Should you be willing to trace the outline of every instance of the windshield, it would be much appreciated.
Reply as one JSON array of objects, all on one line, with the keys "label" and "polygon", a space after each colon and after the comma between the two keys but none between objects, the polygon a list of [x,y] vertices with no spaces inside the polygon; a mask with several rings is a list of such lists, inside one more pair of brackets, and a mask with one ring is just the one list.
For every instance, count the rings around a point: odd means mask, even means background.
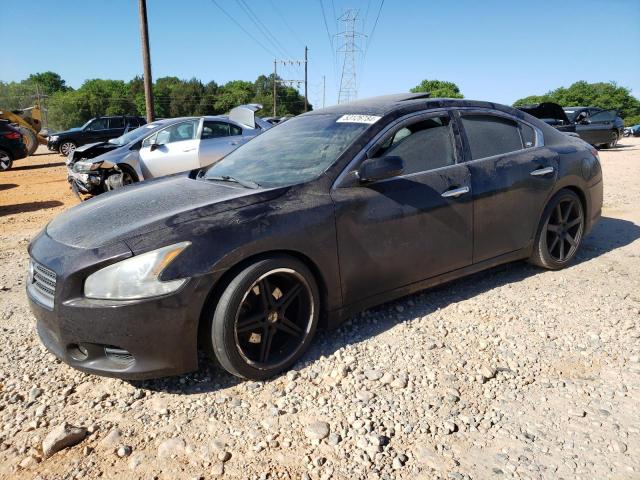
[{"label": "windshield", "polygon": [[278,187],[308,181],[318,176],[334,163],[338,158],[359,135],[371,125],[364,123],[338,121],[342,115],[326,114],[296,117],[265,132],[231,153],[205,171],[203,177],[207,179],[214,179],[228,176],[246,182],[253,182],[265,187]]},{"label": "windshield", "polygon": [[147,134],[153,129],[161,125],[156,123],[150,123],[152,124],[147,124],[130,131],[122,136],[109,140],[109,143],[120,146],[126,145],[130,143],[135,142],[139,140]]}]

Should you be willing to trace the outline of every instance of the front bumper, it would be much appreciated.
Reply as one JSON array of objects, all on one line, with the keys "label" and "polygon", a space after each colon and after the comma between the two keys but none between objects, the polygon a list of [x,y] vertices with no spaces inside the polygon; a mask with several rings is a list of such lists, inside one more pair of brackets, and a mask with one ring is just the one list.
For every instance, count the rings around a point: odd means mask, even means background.
[{"label": "front bumper", "polygon": [[59,149],[60,142],[59,140],[51,141],[53,140],[48,140],[47,142],[47,146],[48,150],[53,151],[58,151]]},{"label": "front bumper", "polygon": [[89,274],[106,265],[132,255],[124,243],[94,250],[71,247],[55,241],[43,232],[32,243],[29,250],[33,260],[56,273],[56,280],[53,307],[45,305],[27,284],[27,294],[32,311],[37,320],[37,330],[43,344],[57,357],[74,368],[90,373],[127,379],[147,379],[183,373],[197,369],[197,335],[200,313],[206,297],[198,289],[199,280],[192,279],[179,291],[171,295],[149,299],[123,302],[87,299],[82,294],[84,280]]}]

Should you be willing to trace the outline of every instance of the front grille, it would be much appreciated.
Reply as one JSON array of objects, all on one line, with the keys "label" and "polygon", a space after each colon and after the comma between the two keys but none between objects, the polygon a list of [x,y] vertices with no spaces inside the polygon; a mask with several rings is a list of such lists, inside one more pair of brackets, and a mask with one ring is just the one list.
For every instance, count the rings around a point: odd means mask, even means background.
[{"label": "front grille", "polygon": [[32,260],[31,271],[31,276],[28,287],[31,292],[38,301],[46,307],[53,309],[56,284],[56,274],[55,272]]}]

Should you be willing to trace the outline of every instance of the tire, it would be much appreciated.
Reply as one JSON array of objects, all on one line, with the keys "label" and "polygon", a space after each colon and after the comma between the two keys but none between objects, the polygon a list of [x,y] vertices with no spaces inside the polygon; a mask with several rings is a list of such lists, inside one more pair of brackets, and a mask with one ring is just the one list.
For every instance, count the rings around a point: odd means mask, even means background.
[{"label": "tire", "polygon": [[[103,184],[103,191],[106,192],[129,185],[133,184],[139,181],[136,173],[129,165],[123,164],[119,164],[118,167],[121,171],[121,173],[114,173],[105,178]],[[112,180],[111,177],[115,177]]]},{"label": "tire", "polygon": [[585,213],[580,199],[577,194],[570,190],[563,189],[553,196],[545,208],[537,231],[533,252],[529,262],[540,267],[552,270],[558,270],[567,266],[571,261],[579,249],[584,232],[585,222]]},{"label": "tire", "polygon": [[17,128],[23,136],[24,141],[27,147],[27,156],[30,156],[34,154],[38,147],[38,142],[36,134],[31,130],[25,127],[21,126]]},{"label": "tire", "polygon": [[10,153],[4,150],[0,150],[0,171],[5,171],[9,170],[12,166],[12,161],[13,163],[12,157]]},{"label": "tire", "polygon": [[[259,380],[267,379],[287,369],[294,364],[307,349],[313,338],[318,322],[320,305],[318,288],[314,276],[302,262],[287,256],[277,256],[257,261],[240,271],[228,284],[214,308],[208,337],[215,357],[225,370],[238,377]],[[272,295],[262,294],[268,291]]]},{"label": "tire", "polygon": [[610,133],[610,141],[607,143],[603,145],[603,147],[608,149],[613,148],[617,145],[619,138],[618,134],[617,132],[612,130]]},{"label": "tire", "polygon": [[77,144],[72,141],[64,140],[60,143],[59,148],[59,153],[64,156],[66,157],[77,148]]}]

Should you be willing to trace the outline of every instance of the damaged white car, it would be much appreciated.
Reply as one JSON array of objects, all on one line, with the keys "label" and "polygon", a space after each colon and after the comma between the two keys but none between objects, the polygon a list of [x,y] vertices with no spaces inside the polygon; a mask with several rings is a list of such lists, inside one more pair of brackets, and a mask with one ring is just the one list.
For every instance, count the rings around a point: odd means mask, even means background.
[{"label": "damaged white car", "polygon": [[158,120],[138,128],[120,137],[104,142],[85,145],[70,153],[67,159],[68,179],[72,189],[77,194],[94,195],[140,181],[204,167],[216,162],[239,146],[273,126],[254,114],[263,107],[257,103],[235,107],[227,116],[186,117]]}]

